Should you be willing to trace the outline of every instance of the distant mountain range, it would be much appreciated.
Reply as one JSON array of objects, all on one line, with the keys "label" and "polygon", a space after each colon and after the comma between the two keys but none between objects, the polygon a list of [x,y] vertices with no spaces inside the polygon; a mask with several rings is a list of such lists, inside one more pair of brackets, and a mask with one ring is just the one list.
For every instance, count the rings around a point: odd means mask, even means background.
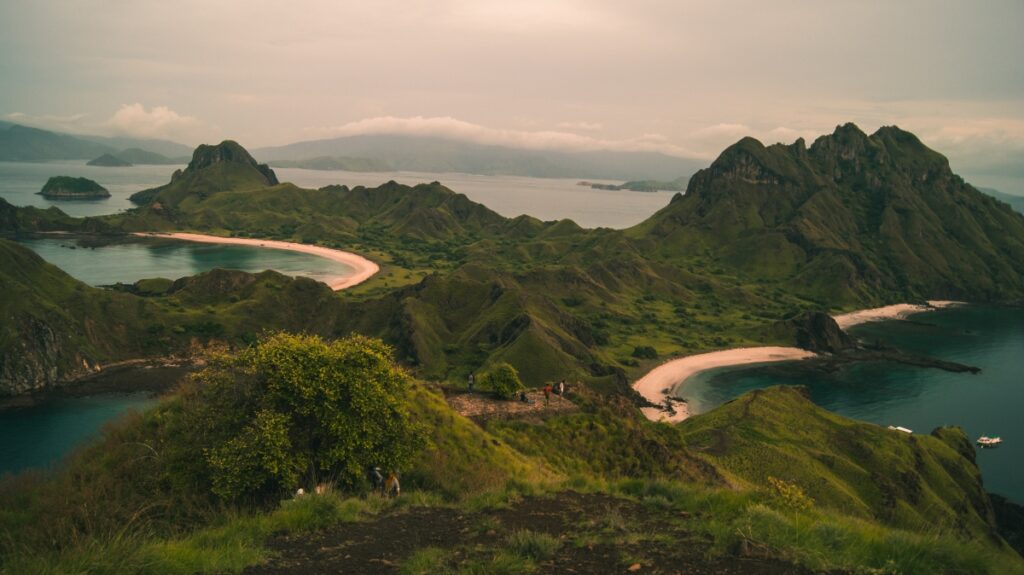
[{"label": "distant mountain range", "polygon": [[1005,193],[995,189],[989,188],[983,188],[979,187],[977,189],[995,198],[1008,204],[1016,211],[1024,214],[1024,196]]},{"label": "distant mountain range", "polygon": [[670,180],[689,175],[706,165],[705,161],[671,156],[650,152],[599,151],[573,152],[530,150],[493,145],[485,145],[445,138],[396,135],[361,135],[331,139],[293,143],[285,146],[254,149],[252,155],[272,166],[287,167],[297,162],[318,159],[321,164],[332,157],[353,166],[358,159],[377,170],[382,167],[394,171],[455,172],[488,175],[609,179],[614,180]]},{"label": "distant mountain range", "polygon": [[[92,160],[104,154],[112,154],[119,157],[121,152],[127,149],[137,149],[160,157],[172,163],[191,156],[192,149],[187,146],[166,140],[142,139],[119,137],[83,136],[64,134],[0,121],[0,161],[38,162],[60,160]],[[144,163],[134,162],[128,158],[121,158],[132,163]]]}]

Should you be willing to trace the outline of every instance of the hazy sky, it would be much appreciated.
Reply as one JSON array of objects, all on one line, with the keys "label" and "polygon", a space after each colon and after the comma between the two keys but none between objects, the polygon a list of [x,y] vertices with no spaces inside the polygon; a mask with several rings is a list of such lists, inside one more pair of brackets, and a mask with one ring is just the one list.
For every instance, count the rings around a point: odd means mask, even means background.
[{"label": "hazy sky", "polygon": [[853,121],[869,132],[884,124],[899,124],[951,158],[954,168],[968,173],[1024,174],[1024,1],[946,2],[926,1],[756,2],[460,0],[394,1],[305,0],[301,1],[0,0],[0,119],[73,132],[164,137],[188,144],[232,138],[252,147],[346,134],[385,132],[433,134],[534,148],[583,149],[645,149],[709,158],[744,134],[770,143],[830,132],[836,124]]}]

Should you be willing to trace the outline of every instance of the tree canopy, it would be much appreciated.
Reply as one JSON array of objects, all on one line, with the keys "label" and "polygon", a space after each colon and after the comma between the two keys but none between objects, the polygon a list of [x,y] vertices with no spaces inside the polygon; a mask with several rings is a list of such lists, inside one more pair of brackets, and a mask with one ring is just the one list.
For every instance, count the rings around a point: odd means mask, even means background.
[{"label": "tree canopy", "polygon": [[213,491],[224,500],[268,496],[330,479],[345,487],[359,483],[367,466],[379,466],[386,469],[402,469],[422,445],[422,432],[411,418],[405,402],[409,376],[393,363],[391,349],[380,341],[356,335],[329,343],[316,336],[278,333],[261,338],[255,345],[235,356],[219,358],[197,376],[200,386],[196,403],[196,431],[206,438],[203,456],[209,470]]}]

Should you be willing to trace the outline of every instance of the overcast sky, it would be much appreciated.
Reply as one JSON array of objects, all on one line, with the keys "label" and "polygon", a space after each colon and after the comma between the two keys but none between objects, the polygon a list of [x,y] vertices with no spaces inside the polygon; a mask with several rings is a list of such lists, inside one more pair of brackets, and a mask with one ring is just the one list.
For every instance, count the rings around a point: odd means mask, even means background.
[{"label": "overcast sky", "polygon": [[837,124],[853,120],[868,132],[891,123],[918,133],[927,144],[950,156],[956,170],[971,174],[1024,175],[1024,1],[948,2],[927,1],[763,2],[459,0],[397,1],[294,0],[290,1],[0,0],[0,119],[71,132],[162,137],[192,145],[230,137],[252,147],[357,133],[420,133],[543,149],[640,149],[707,158],[746,134],[770,143],[831,132]]}]

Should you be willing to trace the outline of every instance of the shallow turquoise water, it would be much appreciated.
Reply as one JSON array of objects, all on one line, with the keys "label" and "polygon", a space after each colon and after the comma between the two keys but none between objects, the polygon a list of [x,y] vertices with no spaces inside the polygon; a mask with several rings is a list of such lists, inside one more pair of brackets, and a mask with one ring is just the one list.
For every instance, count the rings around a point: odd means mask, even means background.
[{"label": "shallow turquoise water", "polygon": [[690,380],[680,392],[698,414],[750,390],[781,384],[806,385],[815,403],[842,415],[882,425],[899,425],[913,429],[917,433],[928,433],[939,425],[960,425],[972,440],[982,435],[1001,436],[1005,443],[997,449],[979,450],[978,459],[987,489],[1024,503],[1024,328],[1024,310],[971,306],[915,315],[912,321],[894,321],[864,324],[850,331],[862,340],[877,341],[900,348],[982,368],[980,374],[958,373],[881,362],[855,364],[830,374],[803,369],[797,364],[792,364],[708,371]]},{"label": "shallow turquoise water", "polygon": [[149,240],[92,248],[84,247],[72,237],[48,237],[44,238],[22,239],[18,241],[70,275],[90,285],[110,285],[118,282],[131,283],[144,278],[162,277],[172,279],[193,275],[216,268],[237,269],[250,272],[258,272],[270,269],[292,276],[304,276],[323,281],[328,278],[349,275],[353,272],[349,266],[313,255],[283,250],[244,246],[210,244],[164,240]]},{"label": "shallow turquoise water", "polygon": [[0,413],[0,470],[0,474],[19,471],[31,467],[46,467],[56,463],[76,446],[98,435],[103,424],[130,409],[141,410],[155,403],[156,399],[149,393],[116,394],[110,393],[85,397],[56,399],[31,407],[6,409]]}]

